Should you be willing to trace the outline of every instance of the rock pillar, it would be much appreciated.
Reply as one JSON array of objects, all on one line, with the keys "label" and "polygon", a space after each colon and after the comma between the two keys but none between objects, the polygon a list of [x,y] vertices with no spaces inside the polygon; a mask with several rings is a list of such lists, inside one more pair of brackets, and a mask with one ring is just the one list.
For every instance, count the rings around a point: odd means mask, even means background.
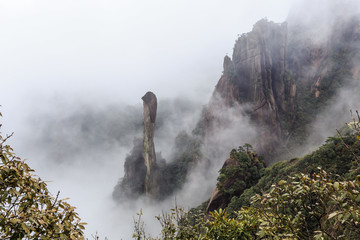
[{"label": "rock pillar", "polygon": [[145,180],[145,191],[148,196],[153,196],[153,186],[157,184],[154,181],[154,172],[156,168],[156,156],[154,142],[153,138],[154,138],[155,125],[156,121],[157,105],[157,99],[154,93],[148,91],[142,98],[143,102],[144,114],[143,142],[143,155],[145,162],[146,168],[147,170]]}]

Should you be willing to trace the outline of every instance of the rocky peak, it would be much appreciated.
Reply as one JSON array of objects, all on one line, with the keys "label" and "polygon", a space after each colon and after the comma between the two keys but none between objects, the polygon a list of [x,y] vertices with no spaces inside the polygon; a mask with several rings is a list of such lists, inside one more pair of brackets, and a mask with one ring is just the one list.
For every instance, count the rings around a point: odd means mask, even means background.
[{"label": "rocky peak", "polygon": [[146,121],[148,116],[149,116],[151,124],[155,124],[156,120],[157,106],[157,99],[155,94],[150,91],[149,91],[142,97],[144,108],[144,122]]},{"label": "rocky peak", "polygon": [[143,113],[144,117],[143,136],[143,155],[145,160],[145,164],[147,168],[147,177],[149,177],[151,173],[151,170],[156,163],[156,158],[154,142],[154,135],[156,119],[157,107],[157,99],[155,95],[151,92],[147,92],[142,98],[143,102],[143,109],[144,109]]},{"label": "rocky peak", "polygon": [[142,139],[134,139],[134,146],[130,154],[126,158],[124,166],[125,174],[122,180],[115,188],[113,195],[114,199],[135,198],[142,195],[145,195],[153,199],[159,198],[161,194],[160,188],[161,176],[159,172],[159,168],[156,161],[156,157],[154,141],[154,135],[156,122],[157,106],[157,99],[155,94],[151,92],[147,92],[142,98],[143,102],[143,114],[144,118],[143,131],[143,135]]},{"label": "rocky peak", "polygon": [[[252,142],[258,152],[266,157],[267,162],[272,162],[280,155],[292,156],[292,148],[296,148],[295,144],[305,143],[306,139],[305,129],[315,117],[315,113],[333,96],[339,86],[344,85],[345,81],[351,81],[359,76],[360,68],[353,64],[354,59],[359,62],[360,21],[358,16],[340,18],[334,21],[323,39],[316,36],[321,29],[304,31],[304,26],[297,27],[294,23],[290,24],[285,23],[279,24],[263,19],[255,24],[252,31],[241,35],[235,42],[232,58],[225,56],[223,73],[215,88],[214,92],[204,115],[204,136],[213,136],[229,125],[221,116],[224,109],[231,108],[249,117],[256,128],[257,133],[256,142]],[[311,25],[306,25],[307,29],[313,28]]]},{"label": "rocky peak", "polygon": [[226,55],[224,58],[223,68],[224,70],[224,74],[230,75],[234,73],[234,66],[230,57]]},{"label": "rocky peak", "polygon": [[[296,94],[294,87],[291,92],[287,89],[291,89],[285,78],[286,61],[287,31],[286,24],[277,24],[263,19],[254,25],[253,31],[239,37],[235,44],[232,59],[227,56],[224,59],[224,72],[217,85],[205,116],[206,133],[218,128],[214,124],[214,118],[217,114],[214,112],[220,107],[214,105],[224,104],[224,108],[246,103],[250,107],[246,110],[253,120],[267,128],[262,128],[262,139],[259,143],[262,148],[271,151],[278,145],[281,140],[282,132],[279,119],[279,111],[284,111],[294,106],[288,106],[285,102],[285,98],[290,98]],[[220,95],[222,103],[215,99]],[[222,122],[217,124],[221,126]],[[272,141],[269,140],[271,135]],[[268,142],[272,142],[269,146]]]}]

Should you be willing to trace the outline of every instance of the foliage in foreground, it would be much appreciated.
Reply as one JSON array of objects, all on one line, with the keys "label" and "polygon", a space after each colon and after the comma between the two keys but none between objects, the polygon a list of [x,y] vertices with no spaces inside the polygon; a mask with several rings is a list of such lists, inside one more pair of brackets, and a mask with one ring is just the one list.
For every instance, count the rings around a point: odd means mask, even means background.
[{"label": "foliage in foreground", "polygon": [[251,202],[251,197],[262,192],[268,192],[273,184],[282,180],[286,180],[287,176],[293,175],[301,172],[305,174],[311,174],[317,171],[319,166],[327,172],[333,174],[335,178],[353,179],[360,174],[360,118],[358,115],[356,120],[353,118],[349,124],[339,131],[339,136],[328,138],[327,142],[318,149],[310,154],[308,154],[301,158],[294,158],[288,161],[280,161],[265,169],[264,173],[257,183],[248,189],[245,189],[243,193],[239,195],[232,195],[231,201],[226,210],[229,212],[239,211],[243,206],[250,206]]},{"label": "foliage in foreground", "polygon": [[135,230],[133,235],[135,239],[259,239],[360,239],[360,176],[352,180],[336,181],[320,168],[317,173],[311,175],[297,174],[272,186],[269,193],[253,196],[251,207],[245,207],[236,212],[236,218],[231,218],[225,210],[214,211],[208,217],[201,214],[190,214],[178,208],[172,209],[171,213],[162,215],[157,217],[162,227],[161,237],[155,238],[146,235],[140,217],[135,223]]},{"label": "foliage in foreground", "polygon": [[46,183],[39,178],[32,174],[33,170],[25,162],[15,155],[12,148],[5,143],[10,136],[4,138],[0,133],[0,156],[1,160],[0,165],[0,239],[84,239],[83,232],[85,223],[81,223],[78,215],[75,211],[75,207],[71,206],[63,200],[59,200],[57,195],[56,199],[49,193]]},{"label": "foliage in foreground", "polygon": [[277,185],[272,187],[269,193],[255,196],[252,203],[261,216],[260,221],[258,236],[263,237],[297,239],[358,239],[360,235],[360,180],[358,177],[354,180],[336,181],[332,180],[325,171],[320,169],[319,174],[308,175],[300,174],[285,180],[280,181]]}]

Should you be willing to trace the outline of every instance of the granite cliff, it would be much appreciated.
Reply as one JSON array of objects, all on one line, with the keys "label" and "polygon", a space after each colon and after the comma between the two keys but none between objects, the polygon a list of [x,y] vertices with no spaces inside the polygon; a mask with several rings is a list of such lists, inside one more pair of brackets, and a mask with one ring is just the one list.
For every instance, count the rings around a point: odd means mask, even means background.
[{"label": "granite cliff", "polygon": [[320,42],[314,43],[308,35],[303,34],[301,27],[293,24],[289,27],[287,23],[278,24],[264,19],[255,24],[252,31],[239,37],[234,46],[232,57],[225,56],[222,75],[216,86],[203,118],[204,124],[203,136],[212,136],[227,126],[226,122],[231,120],[223,118],[222,113],[223,109],[233,108],[235,112],[249,116],[257,131],[256,142],[252,143],[259,152],[265,155],[267,163],[272,162],[280,156],[290,157],[296,146],[303,144],[306,139],[304,133],[317,113],[334,95],[338,88],[358,78],[358,67],[353,64],[355,58],[359,58],[359,17],[354,17],[349,19],[338,21],[332,27],[328,38]]},{"label": "granite cliff", "polygon": [[[360,91],[359,84],[360,36],[360,17],[356,15],[347,18],[337,15],[335,20],[328,24],[326,37],[319,40],[316,36],[322,29],[309,33],[311,26],[295,24],[277,24],[264,19],[255,24],[252,31],[239,37],[235,44],[232,58],[225,56],[224,61],[224,71],[215,89],[204,116],[204,136],[209,138],[224,128],[224,122],[229,121],[220,117],[223,109],[232,108],[244,115],[249,116],[257,130],[255,148],[264,156],[267,163],[272,163],[303,154],[295,151],[308,141],[309,132],[314,131],[313,121],[322,110],[330,104],[334,104],[334,100],[339,89],[345,86],[352,88],[353,95]],[[226,208],[232,198],[241,196],[241,193],[226,194],[219,190],[219,181],[208,203],[207,212],[221,208]],[[219,172],[227,172],[240,164],[231,158],[227,160]],[[233,183],[239,176],[235,176],[223,184],[227,189],[238,188]]]},{"label": "granite cliff", "polygon": [[262,137],[259,143],[261,148],[270,152],[274,151],[276,147],[281,141],[284,132],[280,125],[279,112],[294,109],[294,101],[290,104],[285,104],[285,99],[291,99],[295,97],[295,88],[291,83],[287,82],[285,74],[286,66],[287,32],[286,24],[277,24],[264,20],[260,20],[254,27],[253,31],[247,34],[243,34],[235,43],[232,59],[227,56],[224,59],[224,71],[216,87],[205,116],[205,132],[217,131],[222,128],[222,122],[217,120],[215,116],[219,115],[216,111],[226,108],[233,107],[250,114],[252,119],[259,124],[259,133]]}]

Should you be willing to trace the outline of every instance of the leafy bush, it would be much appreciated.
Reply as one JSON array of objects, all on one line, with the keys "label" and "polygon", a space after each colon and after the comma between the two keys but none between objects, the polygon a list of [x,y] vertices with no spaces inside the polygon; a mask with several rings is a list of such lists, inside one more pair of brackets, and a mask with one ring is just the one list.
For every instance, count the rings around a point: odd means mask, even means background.
[{"label": "leafy bush", "polygon": [[205,216],[202,212],[195,215],[196,220],[193,224],[191,220],[194,215],[189,215],[189,213],[180,208],[176,207],[169,213],[162,213],[162,215],[156,216],[162,227],[161,236],[154,238],[146,234],[143,223],[141,221],[142,211],[138,215],[138,219],[134,221],[135,224],[133,238],[140,240],[145,239],[153,240],[156,239],[200,239],[204,240],[217,239],[237,239],[241,240],[254,239],[255,233],[253,226],[258,223],[257,216],[253,215],[254,211],[252,210],[245,210],[239,215],[237,219],[232,218],[227,214],[225,210],[222,210],[211,212],[209,216]]},{"label": "leafy bush", "polygon": [[[227,194],[231,198],[232,196],[239,195],[246,189],[256,184],[257,182],[263,174],[265,164],[261,156],[259,157],[250,144],[246,144],[243,146],[238,148],[238,150],[234,149],[230,152],[230,158],[219,171],[219,174],[217,187],[220,192]],[[228,161],[230,164],[226,165]]]},{"label": "leafy bush", "polygon": [[360,176],[352,180],[334,181],[323,169],[318,169],[318,173],[310,174],[297,174],[279,182],[271,187],[270,192],[253,197],[251,206],[244,208],[237,212],[235,218],[230,217],[225,210],[214,211],[207,215],[200,214],[196,215],[197,221],[192,225],[188,213],[178,208],[172,209],[171,214],[164,214],[157,217],[162,226],[162,236],[158,238],[146,237],[144,231],[140,234],[133,234],[136,239],[357,239],[360,235]]},{"label": "leafy bush", "polygon": [[291,239],[357,239],[360,234],[360,182],[358,178],[352,181],[333,181],[324,170],[320,169],[320,172],[311,176],[303,174],[298,174],[286,180],[281,180],[278,184],[273,186],[269,193],[255,196],[252,203],[252,207],[256,208],[261,216],[259,230],[257,234],[260,238],[265,237],[278,237]]}]

